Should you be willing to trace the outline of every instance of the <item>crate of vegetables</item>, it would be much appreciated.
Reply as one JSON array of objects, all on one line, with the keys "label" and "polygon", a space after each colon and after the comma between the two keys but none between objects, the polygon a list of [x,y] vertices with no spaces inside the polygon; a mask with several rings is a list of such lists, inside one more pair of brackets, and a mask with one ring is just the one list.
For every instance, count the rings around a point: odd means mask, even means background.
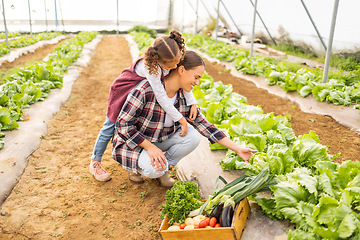
[{"label": "crate of vegetables", "polygon": [[[262,191],[268,191],[270,186],[274,183],[273,178],[268,169],[265,169],[257,175],[247,175],[245,174],[229,183],[220,176],[216,182],[214,192],[206,200],[200,200],[201,196],[198,188],[195,183],[187,181],[177,181],[173,187],[167,191],[165,196],[166,202],[161,213],[163,220],[160,228],[158,232],[162,240],[191,239],[213,239],[219,240],[240,239],[244,228],[245,228],[250,209],[247,197]],[[223,181],[225,185],[222,189],[218,190],[219,179]]]},{"label": "crate of vegetables", "polygon": [[238,204],[235,209],[234,214],[231,220],[231,227],[221,227],[216,217],[207,217],[203,215],[198,215],[192,218],[186,218],[184,223],[179,225],[177,224],[170,226],[169,222],[169,218],[165,216],[158,232],[162,240],[183,240],[188,239],[211,240],[229,240],[234,239],[239,240],[241,237],[244,228],[245,228],[250,210],[249,204],[247,198],[245,198]]}]

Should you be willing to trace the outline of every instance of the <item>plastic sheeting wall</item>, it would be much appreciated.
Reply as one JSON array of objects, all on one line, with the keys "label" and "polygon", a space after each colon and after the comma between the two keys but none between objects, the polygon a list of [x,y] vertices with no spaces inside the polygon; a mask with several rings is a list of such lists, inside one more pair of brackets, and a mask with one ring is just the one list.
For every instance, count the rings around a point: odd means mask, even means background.
[{"label": "plastic sheeting wall", "polygon": [[[198,29],[205,26],[209,18],[208,14],[202,3],[203,1],[212,16],[216,17],[217,0],[122,0],[118,0],[120,25],[119,30],[127,30],[135,24],[140,24],[155,28],[166,28],[169,15],[169,2],[173,1],[173,23],[176,28],[182,30],[184,25],[184,30],[188,32],[194,32],[194,27],[196,16],[194,11],[197,1],[199,2],[199,14]],[[300,0],[258,0],[258,11],[274,37],[279,37],[278,29],[281,25],[293,40],[300,40],[312,45],[316,49],[320,51],[324,50]],[[56,0],[57,6],[58,30],[72,31],[87,30],[117,30],[116,0],[99,1],[95,0]],[[360,1],[356,0],[340,1],[336,24],[333,48],[334,51],[343,49],[360,50],[360,23],[356,17],[360,8]],[[303,0],[307,7],[326,45],[329,36],[334,0]],[[28,0],[4,0],[7,22],[9,31],[30,31],[29,22]],[[250,0],[223,0],[240,30],[246,34],[251,34],[253,14],[253,7]],[[33,32],[45,31],[45,15],[44,0],[31,0],[31,17],[33,24]],[[49,30],[55,30],[55,11],[54,0],[45,0],[48,9],[47,16],[49,23]],[[257,17],[256,24],[256,33],[263,32],[266,36],[266,31]],[[221,4],[220,10],[230,26],[234,26]],[[0,31],[4,31],[4,24],[1,16],[0,23]],[[64,19],[65,28],[63,28],[61,19]],[[231,31],[236,31],[236,27],[232,27]]]},{"label": "plastic sheeting wall", "polygon": [[[104,1],[90,0],[56,0],[58,25],[57,30],[59,31],[102,30],[116,30],[117,26],[117,0],[108,0]],[[119,30],[127,30],[136,24],[150,25],[150,27],[167,27],[169,0],[118,0],[119,8]],[[28,0],[4,0],[6,20],[7,18],[8,31],[30,31],[29,20]],[[45,7],[44,0],[30,0],[31,17],[33,25],[33,32],[46,31],[45,12]],[[49,27],[49,31],[55,30],[55,0],[46,0],[47,16]],[[1,14],[0,25],[0,31],[4,31],[3,19]],[[63,18],[65,27],[62,26],[62,20]]]},{"label": "plastic sheeting wall", "polygon": [[[258,11],[273,37],[279,37],[279,26],[282,26],[293,40],[300,40],[312,45],[317,50],[324,51],[324,49],[308,16],[300,0],[258,0],[257,5]],[[345,1],[340,1],[336,23],[333,50],[347,49],[354,50],[360,50],[360,23],[357,19],[358,12],[360,8],[360,2],[357,0],[347,0]],[[334,0],[318,0],[314,1],[308,0],[304,1],[318,29],[326,44],[328,40],[333,12]],[[245,34],[251,34],[253,15],[254,10],[250,0],[223,0],[224,3],[241,31]],[[174,5],[174,21],[180,29],[182,28],[183,16],[183,9],[185,10],[184,19],[185,31],[194,32],[194,27],[196,15],[189,3],[190,2],[195,9],[197,0],[175,0]],[[208,19],[208,14],[202,3],[205,3],[212,16],[216,18],[217,0],[199,0],[199,25],[198,29],[205,26]],[[220,3],[220,11],[230,26],[232,31],[237,32],[235,28],[222,5]],[[255,33],[263,32],[266,36],[266,30],[257,16],[256,23]]]}]

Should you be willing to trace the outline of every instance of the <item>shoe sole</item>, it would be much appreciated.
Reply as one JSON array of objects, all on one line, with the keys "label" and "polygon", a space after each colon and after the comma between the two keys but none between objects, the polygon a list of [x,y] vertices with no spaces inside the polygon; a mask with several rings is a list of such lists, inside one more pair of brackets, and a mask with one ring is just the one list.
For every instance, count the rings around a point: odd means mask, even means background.
[{"label": "shoe sole", "polygon": [[95,179],[101,182],[105,182],[111,180],[111,176],[110,176],[107,178],[101,179],[96,177],[94,172],[92,171],[91,167],[89,167],[89,171]]},{"label": "shoe sole", "polygon": [[130,182],[136,183],[139,184],[146,182],[144,180],[140,181],[136,181],[132,180],[129,178]]},{"label": "shoe sole", "polygon": [[140,181],[136,181],[129,178],[130,181],[137,184],[141,184],[144,183],[144,180]]}]

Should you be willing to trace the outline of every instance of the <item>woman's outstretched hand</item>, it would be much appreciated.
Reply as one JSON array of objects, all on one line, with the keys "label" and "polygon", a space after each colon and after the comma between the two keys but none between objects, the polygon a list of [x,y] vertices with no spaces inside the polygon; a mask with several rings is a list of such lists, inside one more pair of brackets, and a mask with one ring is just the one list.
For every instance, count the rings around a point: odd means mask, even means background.
[{"label": "woman's outstretched hand", "polygon": [[253,154],[253,153],[257,152],[257,150],[253,150],[249,148],[244,148],[243,147],[239,148],[236,152],[245,162],[249,162],[249,160]]}]

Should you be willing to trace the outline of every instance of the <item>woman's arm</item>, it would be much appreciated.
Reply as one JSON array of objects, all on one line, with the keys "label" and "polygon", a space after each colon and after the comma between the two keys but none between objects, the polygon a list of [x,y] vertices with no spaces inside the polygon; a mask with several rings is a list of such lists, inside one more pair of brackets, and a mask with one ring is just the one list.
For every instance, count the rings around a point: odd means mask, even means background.
[{"label": "woman's arm", "polygon": [[238,154],[245,162],[249,162],[249,160],[253,153],[257,152],[257,150],[253,150],[249,148],[244,148],[239,145],[231,140],[227,137],[226,137],[216,142],[223,146],[232,150]]},{"label": "woman's arm", "polygon": [[247,148],[244,148],[237,144],[231,140],[219,129],[214,125],[210,123],[200,111],[198,108],[197,118],[193,121],[188,122],[200,133],[204,136],[208,138],[211,143],[215,143],[216,142],[223,146],[232,150],[236,152],[244,161],[248,162],[253,153],[258,151]]}]

